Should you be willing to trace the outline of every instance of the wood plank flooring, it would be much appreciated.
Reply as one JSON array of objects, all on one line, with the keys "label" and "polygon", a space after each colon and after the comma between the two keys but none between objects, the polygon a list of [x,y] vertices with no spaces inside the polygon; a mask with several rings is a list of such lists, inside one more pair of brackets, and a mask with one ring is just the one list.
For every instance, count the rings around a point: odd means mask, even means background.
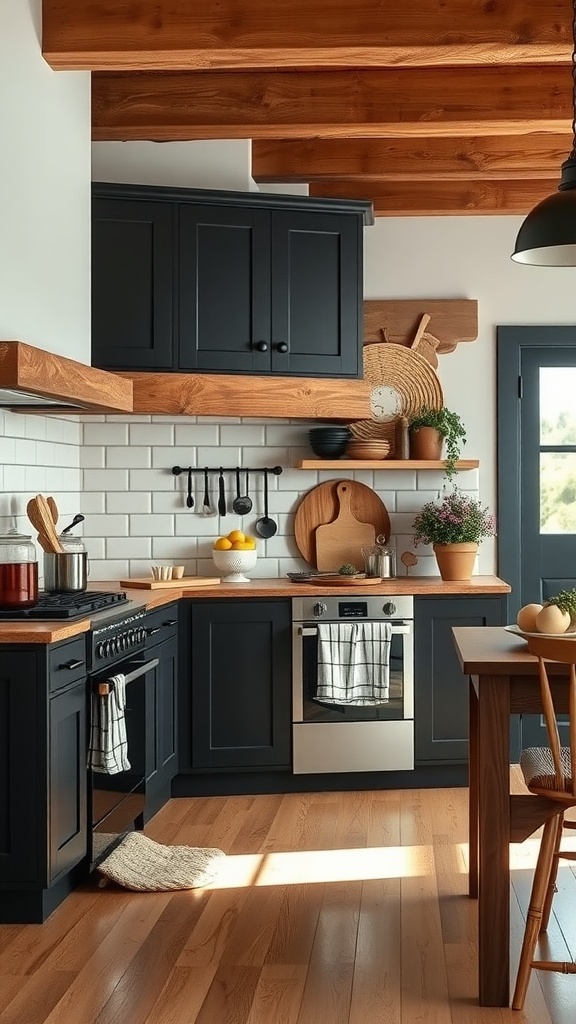
[{"label": "wood plank flooring", "polygon": [[[533,974],[524,1012],[478,1007],[476,999],[476,904],[467,898],[467,790],[449,789],[247,796],[171,800],[147,827],[147,834],[158,842],[219,847],[229,855],[217,880],[207,889],[173,893],[133,894],[112,886],[98,888],[95,879],[73,894],[44,925],[0,926],[0,1024],[513,1024],[574,1024],[576,977]],[[576,955],[576,877],[574,863],[563,862],[546,948],[555,959]],[[534,839],[512,846],[512,965],[516,968],[537,845]],[[573,832],[564,842],[576,845]]]}]

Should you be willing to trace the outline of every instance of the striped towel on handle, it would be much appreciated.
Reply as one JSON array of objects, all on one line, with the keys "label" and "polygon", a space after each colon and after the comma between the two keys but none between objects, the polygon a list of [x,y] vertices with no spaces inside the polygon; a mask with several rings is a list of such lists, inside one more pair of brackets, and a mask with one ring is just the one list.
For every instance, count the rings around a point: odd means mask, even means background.
[{"label": "striped towel on handle", "polygon": [[91,704],[91,730],[88,757],[88,767],[94,771],[109,774],[115,774],[129,770],[131,766],[127,754],[127,736],[125,719],[126,697],[126,676],[120,673],[106,680],[110,688],[108,694],[92,693]]},{"label": "striped towel on handle", "polygon": [[356,622],[318,624],[318,681],[316,698],[323,703],[354,706],[373,706],[386,703],[389,698],[389,672],[391,639],[392,631],[390,622]]}]

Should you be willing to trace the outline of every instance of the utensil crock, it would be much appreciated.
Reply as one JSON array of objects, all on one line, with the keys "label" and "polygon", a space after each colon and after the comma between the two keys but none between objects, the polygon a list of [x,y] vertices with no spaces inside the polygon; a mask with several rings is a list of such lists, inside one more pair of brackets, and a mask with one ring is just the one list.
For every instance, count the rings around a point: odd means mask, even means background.
[{"label": "utensil crock", "polygon": [[86,551],[75,551],[71,552],[55,553],[44,552],[44,587],[46,591],[55,592],[81,592],[86,590],[88,577],[88,555]]}]

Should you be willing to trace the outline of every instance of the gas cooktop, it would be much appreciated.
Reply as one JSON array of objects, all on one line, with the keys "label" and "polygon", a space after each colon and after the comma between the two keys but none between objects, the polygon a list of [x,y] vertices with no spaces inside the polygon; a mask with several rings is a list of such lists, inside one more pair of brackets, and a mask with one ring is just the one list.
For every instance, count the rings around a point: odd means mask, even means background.
[{"label": "gas cooktop", "polygon": [[44,620],[77,618],[110,607],[127,603],[127,597],[125,592],[109,592],[87,591],[79,593],[40,593],[38,603],[32,608],[17,610],[0,610],[0,619],[44,619]]}]

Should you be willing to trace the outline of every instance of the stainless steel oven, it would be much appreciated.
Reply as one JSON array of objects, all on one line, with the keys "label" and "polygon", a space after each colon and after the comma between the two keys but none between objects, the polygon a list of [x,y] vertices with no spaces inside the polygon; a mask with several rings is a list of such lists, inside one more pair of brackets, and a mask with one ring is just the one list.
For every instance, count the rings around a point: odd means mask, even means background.
[{"label": "stainless steel oven", "polygon": [[[409,596],[387,597],[360,596],[295,598],[292,603],[293,635],[293,773],[328,773],[364,771],[409,770],[414,767],[413,599]],[[318,699],[318,623],[341,623],[352,621],[389,622],[391,626],[388,697],[385,702],[371,706],[329,705]]]},{"label": "stainless steel oven", "polygon": [[125,718],[127,738],[127,754],[130,765],[128,770],[114,774],[107,774],[100,771],[89,770],[89,786],[92,830],[92,861],[96,862],[114,842],[116,837],[135,827],[141,827],[145,796],[147,716],[147,694],[146,675],[158,666],[158,658],[147,658],[144,650],[146,635],[143,612],[137,612],[96,627],[91,636],[90,669],[91,715],[98,714],[98,698],[107,696],[110,676],[122,673],[126,679],[126,699]]}]

